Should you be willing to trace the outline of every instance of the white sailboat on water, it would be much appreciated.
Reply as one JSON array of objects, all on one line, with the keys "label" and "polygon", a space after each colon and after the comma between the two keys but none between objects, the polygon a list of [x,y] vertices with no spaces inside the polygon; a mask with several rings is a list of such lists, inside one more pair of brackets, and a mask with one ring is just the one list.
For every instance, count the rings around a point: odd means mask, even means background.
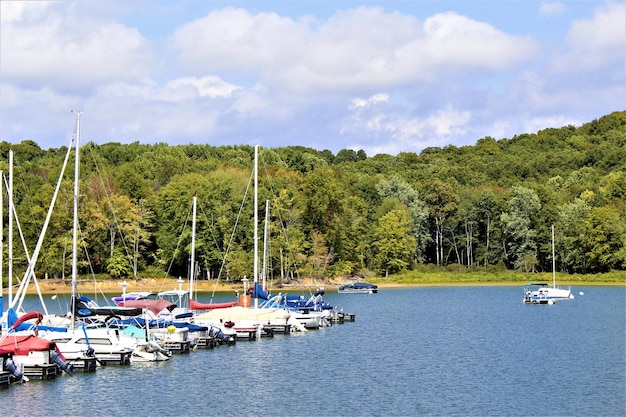
[{"label": "white sailboat on water", "polygon": [[527,304],[553,304],[558,300],[574,299],[574,296],[570,288],[565,288],[557,287],[556,282],[555,242],[554,233],[554,224],[551,228],[552,236],[552,268],[553,282],[551,286],[547,283],[541,282],[533,282],[529,283],[524,286],[524,297],[523,302]]}]

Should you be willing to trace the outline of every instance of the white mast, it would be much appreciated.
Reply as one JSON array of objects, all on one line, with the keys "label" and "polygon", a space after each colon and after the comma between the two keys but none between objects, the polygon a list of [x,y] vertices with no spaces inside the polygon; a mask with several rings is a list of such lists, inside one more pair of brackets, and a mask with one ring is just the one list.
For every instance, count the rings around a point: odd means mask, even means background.
[{"label": "white mast", "polygon": [[[254,244],[253,276],[254,290],[256,292],[256,285],[258,281],[258,149],[259,145],[255,145],[254,152],[254,221],[254,238],[253,236]],[[256,309],[258,306],[258,298],[254,297],[254,305]]]},{"label": "white mast", "polygon": [[266,265],[268,253],[269,231],[269,200],[266,200],[265,216],[264,235],[263,258],[262,273],[261,271],[262,281],[262,287],[264,291],[267,291],[266,274],[267,276],[267,265]]},{"label": "white mast", "polygon": [[190,274],[189,278],[190,282],[189,285],[189,298],[191,301],[191,297],[193,297],[193,284],[195,277],[195,242],[196,220],[196,211],[197,197],[195,192],[193,198],[192,221],[192,227],[191,246],[190,269]]},{"label": "white mast", "polygon": [[75,161],[74,184],[74,196],[73,219],[72,250],[72,303],[71,301],[72,309],[71,313],[72,319],[72,329],[75,324],[75,316],[74,312],[75,308],[75,303],[77,279],[77,250],[78,228],[79,186],[79,168],[80,162],[79,157],[80,135],[80,118],[81,112],[77,112],[76,125]]},{"label": "white mast", "polygon": [[2,316],[4,309],[2,300],[3,294],[3,247],[4,243],[3,234],[3,194],[2,189],[3,175],[3,171],[0,170],[0,317]]},{"label": "white mast", "polygon": [[13,297],[12,291],[13,281],[12,273],[13,251],[12,243],[13,233],[13,209],[12,211],[13,202],[13,151],[9,149],[9,181],[7,189],[8,199],[8,252],[8,297],[9,305],[12,305]]},{"label": "white mast", "polygon": [[555,243],[554,230],[554,225],[553,223],[551,227],[552,235],[552,260],[553,280],[553,287],[556,288],[556,278],[555,259],[555,246],[554,241]]}]

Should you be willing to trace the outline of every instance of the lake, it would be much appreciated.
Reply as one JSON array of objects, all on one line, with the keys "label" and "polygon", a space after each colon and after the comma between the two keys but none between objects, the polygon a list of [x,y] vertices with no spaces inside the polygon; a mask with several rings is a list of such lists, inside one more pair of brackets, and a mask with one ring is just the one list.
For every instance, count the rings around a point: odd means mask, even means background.
[{"label": "lake", "polygon": [[[382,289],[377,295],[327,293],[323,299],[357,316],[355,321],[304,333],[294,333],[174,356],[169,362],[104,367],[91,374],[68,374],[51,381],[33,381],[0,390],[1,415],[28,416],[193,416],[204,415],[335,416],[410,416],[427,415],[536,416],[551,415],[584,416],[625,416],[625,363],[626,293],[624,287],[573,287],[577,298],[550,305],[524,305],[522,287],[501,286],[477,287],[421,287],[405,289]],[[57,299],[47,304],[50,310],[56,301],[60,313],[65,309]]]}]

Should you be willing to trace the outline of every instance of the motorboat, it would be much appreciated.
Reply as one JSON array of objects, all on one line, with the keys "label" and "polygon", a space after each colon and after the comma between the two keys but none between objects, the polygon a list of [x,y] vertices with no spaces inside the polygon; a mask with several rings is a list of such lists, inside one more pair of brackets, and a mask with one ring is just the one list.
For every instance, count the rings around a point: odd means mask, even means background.
[{"label": "motorboat", "polygon": [[[27,381],[30,376],[39,379],[53,379],[61,370],[67,373],[72,372],[73,368],[60,351],[55,342],[37,336],[39,323],[44,315],[35,311],[24,314],[18,319],[11,308],[9,314],[10,325],[9,332],[0,338],[0,351],[4,353],[10,353],[12,357],[8,360],[11,365],[10,370],[15,380]],[[36,321],[31,324],[26,322],[33,319]]]},{"label": "motorboat", "polygon": [[28,381],[30,377],[43,380],[54,379],[61,369],[67,373],[72,372],[73,368],[64,357],[59,350],[55,342],[44,339],[32,334],[22,334],[8,333],[0,342],[0,353],[12,353],[10,370],[15,380]]},{"label": "motorboat", "polygon": [[377,285],[372,284],[362,281],[357,278],[349,278],[348,283],[340,286],[338,290],[339,293],[358,293],[373,294],[378,292],[378,288]]},{"label": "motorboat", "polygon": [[80,361],[86,357],[93,357],[97,359],[98,364],[118,364],[122,365],[129,364],[131,355],[136,345],[136,341],[123,335],[118,328],[100,327],[87,327],[81,322],[77,327],[68,329],[67,332],[41,332],[43,338],[54,342],[66,359],[71,362]]}]

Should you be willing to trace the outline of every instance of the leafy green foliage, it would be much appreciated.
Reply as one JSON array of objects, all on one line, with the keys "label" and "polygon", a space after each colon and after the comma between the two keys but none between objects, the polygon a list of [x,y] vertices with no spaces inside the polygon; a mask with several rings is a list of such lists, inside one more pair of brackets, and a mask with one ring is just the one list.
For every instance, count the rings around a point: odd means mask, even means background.
[{"label": "leafy green foliage", "polygon": [[[343,149],[336,153],[297,146],[260,150],[259,205],[270,202],[268,273],[286,279],[308,276],[348,275],[373,270],[381,274],[403,274],[437,265],[457,271],[478,270],[502,273],[549,272],[552,267],[550,224],[556,224],[556,269],[569,274],[626,271],[626,111],[620,111],[583,125],[552,128],[498,140],[488,137],[478,139],[475,146],[428,148],[419,153],[405,152],[395,156],[380,154],[369,157],[361,150]],[[193,193],[198,197],[196,259],[202,276],[252,277],[253,227],[251,177],[254,150],[252,146],[168,145],[111,142],[85,145],[81,163],[80,230],[79,270],[125,277],[159,269],[174,276],[187,274],[190,248],[190,210]],[[38,239],[67,148],[43,150],[31,140],[15,144],[0,141],[0,169],[6,174],[8,149],[14,150],[14,201],[26,245],[31,251]],[[61,189],[36,267],[37,276],[64,277],[70,273],[73,190],[72,180],[65,178]],[[15,255],[14,269],[26,269],[26,256]]]}]

